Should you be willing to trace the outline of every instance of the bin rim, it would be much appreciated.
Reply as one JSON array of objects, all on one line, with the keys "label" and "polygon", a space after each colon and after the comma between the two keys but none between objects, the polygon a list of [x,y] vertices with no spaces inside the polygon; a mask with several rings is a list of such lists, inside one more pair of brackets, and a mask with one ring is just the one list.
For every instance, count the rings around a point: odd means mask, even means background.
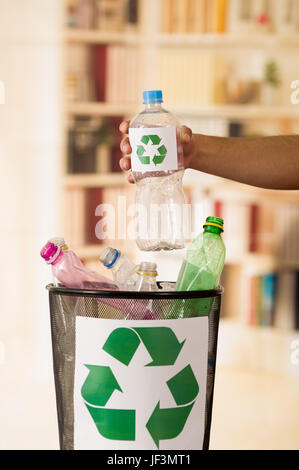
[{"label": "bin rim", "polygon": [[54,284],[49,284],[45,287],[51,294],[72,296],[81,297],[104,298],[138,299],[187,299],[217,297],[221,296],[225,290],[221,285],[214,289],[208,290],[178,291],[166,291],[144,292],[132,291],[110,290],[101,290],[79,289],[73,289],[62,286],[62,287],[55,286]]}]

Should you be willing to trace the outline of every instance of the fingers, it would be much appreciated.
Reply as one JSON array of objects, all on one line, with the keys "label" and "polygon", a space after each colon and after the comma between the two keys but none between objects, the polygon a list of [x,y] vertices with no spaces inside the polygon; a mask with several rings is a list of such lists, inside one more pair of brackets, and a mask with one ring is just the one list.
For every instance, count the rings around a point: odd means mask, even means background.
[{"label": "fingers", "polygon": [[128,134],[129,126],[129,124],[130,120],[126,120],[122,122],[121,123],[119,126],[119,130],[124,134]]},{"label": "fingers", "polygon": [[120,144],[120,148],[123,153],[127,155],[131,154],[132,151],[131,146],[129,140],[129,139],[126,135],[122,140]]},{"label": "fingers", "polygon": [[121,158],[119,162],[120,166],[120,167],[123,171],[127,171],[130,170],[131,166],[131,161],[130,157],[125,156]]},{"label": "fingers", "polygon": [[189,144],[191,142],[192,138],[192,130],[186,126],[182,126],[181,129],[181,139],[183,144]]}]

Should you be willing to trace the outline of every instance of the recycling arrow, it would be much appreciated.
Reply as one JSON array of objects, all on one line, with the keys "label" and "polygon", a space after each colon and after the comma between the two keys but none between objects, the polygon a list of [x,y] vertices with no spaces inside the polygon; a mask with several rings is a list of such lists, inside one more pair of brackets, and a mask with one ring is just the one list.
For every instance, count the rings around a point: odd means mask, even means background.
[{"label": "recycling arrow", "polygon": [[135,410],[119,409],[96,408],[85,403],[86,406],[98,430],[102,436],[108,439],[117,440],[135,440]]},{"label": "recycling arrow", "polygon": [[134,328],[140,337],[143,343],[153,360],[152,362],[145,365],[150,366],[156,366],[173,365],[175,362],[184,344],[185,340],[180,343],[177,338],[173,331],[169,328],[165,327],[152,327],[148,328]]},{"label": "recycling arrow", "polygon": [[172,439],[178,436],[182,431],[192,408],[194,403],[181,407],[174,408],[170,408],[160,409],[160,400],[156,406],[146,425],[146,427],[151,435],[157,447],[159,448],[159,441],[163,439]]},{"label": "recycling arrow", "polygon": [[140,343],[140,339],[134,331],[128,328],[117,328],[111,332],[103,347],[103,350],[124,364],[128,366],[137,349]]},{"label": "recycling arrow", "polygon": [[198,394],[199,390],[198,382],[197,381],[190,365],[188,365],[173,377],[166,382],[174,398],[177,405],[184,405],[194,400]]},{"label": "recycling arrow", "polygon": [[[81,389],[81,395],[88,410],[100,434],[107,439],[129,441],[135,440],[136,410],[132,409],[116,409],[104,408],[115,390],[122,392],[122,390],[109,366],[86,365],[89,373]],[[141,342],[153,360],[145,366],[170,366],[174,364],[186,340],[180,342],[171,328],[167,327],[137,327],[133,328],[121,327],[113,330],[109,335],[102,349],[108,354],[128,367]],[[172,408],[160,408],[160,400],[146,423],[147,429],[158,448],[161,440],[172,439],[178,436],[182,431],[194,404],[199,391],[198,383],[191,366],[187,365],[166,382],[170,392],[177,406]]]},{"label": "recycling arrow", "polygon": [[[158,147],[153,158],[153,162],[155,166],[163,162],[167,154],[167,149],[163,144],[158,148],[161,142],[161,138],[157,135],[144,135],[141,139],[141,144],[147,145],[150,144]],[[136,152],[139,159],[142,164],[146,165],[150,164],[151,159],[149,155],[144,155],[146,151],[143,145],[137,145],[137,150]]]},{"label": "recycling arrow", "polygon": [[180,351],[183,346],[184,342],[180,343],[172,330],[166,327],[151,327],[147,328],[135,328],[131,329],[127,328],[119,328],[113,331],[109,336],[103,347],[106,352],[124,364],[128,366],[137,349],[141,341],[142,341],[152,359],[151,363],[147,364],[147,366],[154,366],[173,365]]},{"label": "recycling arrow", "polygon": [[106,366],[86,365],[90,372],[89,373],[86,380],[83,385],[81,390],[81,394],[85,401],[94,405],[95,406],[105,406],[115,389],[123,392],[119,385],[110,368]]}]

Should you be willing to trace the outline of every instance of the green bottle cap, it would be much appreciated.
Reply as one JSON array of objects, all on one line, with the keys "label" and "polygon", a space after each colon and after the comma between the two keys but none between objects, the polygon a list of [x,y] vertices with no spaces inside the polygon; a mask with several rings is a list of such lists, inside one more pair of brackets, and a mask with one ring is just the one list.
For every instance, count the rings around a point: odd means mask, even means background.
[{"label": "green bottle cap", "polygon": [[209,217],[207,217],[206,222],[203,226],[204,228],[210,226],[215,227],[221,230],[222,233],[224,231],[223,226],[224,222],[222,218],[211,216]]}]

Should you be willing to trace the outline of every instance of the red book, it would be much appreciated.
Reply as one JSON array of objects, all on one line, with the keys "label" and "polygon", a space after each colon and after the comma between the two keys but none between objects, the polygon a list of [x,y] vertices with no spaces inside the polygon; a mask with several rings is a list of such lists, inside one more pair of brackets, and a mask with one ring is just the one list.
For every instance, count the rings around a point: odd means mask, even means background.
[{"label": "red book", "polygon": [[85,229],[86,239],[86,244],[98,244],[102,242],[102,240],[96,236],[100,234],[96,233],[96,227],[98,220],[99,222],[100,217],[95,215],[96,210],[97,206],[103,202],[102,192],[102,188],[88,188],[86,191]]},{"label": "red book", "polygon": [[250,213],[249,234],[249,252],[257,252],[258,240],[258,209],[259,211],[258,205],[254,204],[250,204]]},{"label": "red book", "polygon": [[223,202],[215,200],[217,201],[214,202],[214,216],[217,217],[222,218],[222,203]]},{"label": "red book", "polygon": [[92,47],[91,52],[91,71],[94,83],[95,100],[103,103],[106,99],[106,84],[107,62],[107,45],[97,45]]}]

